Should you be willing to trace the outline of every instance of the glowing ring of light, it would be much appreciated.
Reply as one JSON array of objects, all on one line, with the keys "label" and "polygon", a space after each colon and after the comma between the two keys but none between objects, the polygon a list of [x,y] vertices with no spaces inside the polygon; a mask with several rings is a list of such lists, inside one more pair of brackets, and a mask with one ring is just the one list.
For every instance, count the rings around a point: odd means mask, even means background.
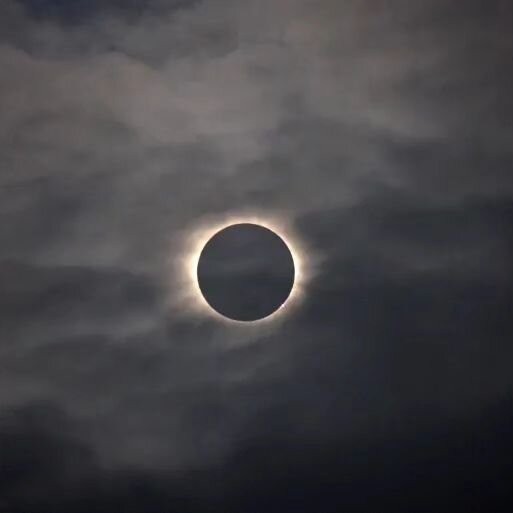
[{"label": "glowing ring of light", "polygon": [[[194,230],[186,237],[185,250],[180,262],[181,274],[185,278],[182,282],[182,291],[186,306],[188,312],[214,317],[225,322],[247,325],[265,322],[276,319],[291,311],[300,301],[304,293],[304,288],[310,274],[307,270],[304,246],[292,228],[278,218],[264,217],[256,215],[231,215],[220,219],[208,221]],[[259,225],[272,231],[281,237],[290,250],[293,260],[295,271],[295,277],[292,289],[288,298],[282,306],[265,318],[252,321],[239,321],[228,318],[219,313],[210,306],[201,292],[197,277],[197,269],[201,253],[206,244],[215,234],[232,225],[244,223]]]}]

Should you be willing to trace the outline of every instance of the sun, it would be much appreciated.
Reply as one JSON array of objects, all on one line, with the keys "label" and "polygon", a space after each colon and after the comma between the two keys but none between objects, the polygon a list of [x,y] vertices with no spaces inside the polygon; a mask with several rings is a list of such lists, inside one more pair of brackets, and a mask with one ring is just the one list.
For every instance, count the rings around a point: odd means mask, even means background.
[{"label": "sun", "polygon": [[[185,235],[183,245],[183,251],[177,263],[177,272],[179,277],[180,299],[186,313],[198,316],[214,317],[223,322],[248,325],[262,323],[276,320],[293,311],[303,298],[306,285],[311,275],[311,269],[306,258],[307,252],[304,244],[291,225],[284,220],[285,216],[274,215],[231,214],[225,216],[207,219],[200,223]],[[236,224],[255,224],[271,230],[283,240],[290,250],[294,264],[295,274],[294,283],[290,294],[286,302],[272,314],[265,318],[249,322],[243,322],[227,318],[216,312],[207,302],[199,286],[197,274],[198,265],[201,253],[206,244],[215,234],[228,227]]]}]

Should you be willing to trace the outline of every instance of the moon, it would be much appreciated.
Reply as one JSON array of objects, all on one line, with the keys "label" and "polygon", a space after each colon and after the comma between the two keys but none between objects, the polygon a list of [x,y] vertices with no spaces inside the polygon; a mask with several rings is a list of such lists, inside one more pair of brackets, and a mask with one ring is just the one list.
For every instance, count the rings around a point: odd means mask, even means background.
[{"label": "moon", "polygon": [[197,284],[204,299],[211,309],[226,319],[243,322],[253,322],[268,318],[285,306],[293,290],[296,277],[296,272],[293,253],[281,236],[267,227],[252,223],[236,223],[223,228],[215,233],[206,242],[199,255],[196,274]]}]

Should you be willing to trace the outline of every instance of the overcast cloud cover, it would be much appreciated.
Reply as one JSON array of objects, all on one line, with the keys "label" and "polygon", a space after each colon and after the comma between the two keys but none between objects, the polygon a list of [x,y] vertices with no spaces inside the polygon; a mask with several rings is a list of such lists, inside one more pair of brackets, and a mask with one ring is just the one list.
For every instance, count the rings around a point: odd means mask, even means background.
[{"label": "overcast cloud cover", "polygon": [[[391,0],[94,0],[0,0],[0,512],[5,513],[195,513],[464,512],[509,513],[513,510],[513,322],[512,318],[513,252],[513,9],[510,0]],[[213,216],[245,211],[278,214],[291,223],[318,263],[301,305],[281,323],[243,330],[187,311],[182,280],[172,263],[183,254],[185,237]]]}]

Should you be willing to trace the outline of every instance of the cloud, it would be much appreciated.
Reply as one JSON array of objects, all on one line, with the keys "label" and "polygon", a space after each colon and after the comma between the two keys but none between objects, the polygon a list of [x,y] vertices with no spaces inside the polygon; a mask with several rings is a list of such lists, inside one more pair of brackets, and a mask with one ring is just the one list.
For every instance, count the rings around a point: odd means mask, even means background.
[{"label": "cloud", "polygon": [[[472,508],[494,507],[499,512],[510,494],[508,469],[511,440],[501,429],[504,409],[490,409],[486,422],[472,420],[464,427],[455,423],[442,430],[419,430],[414,438],[395,437],[362,446],[300,440],[288,433],[286,437],[246,438],[224,463],[209,468],[179,474],[152,470],[119,468],[114,471],[102,468],[66,414],[50,404],[36,403],[10,412],[3,417],[0,432],[0,445],[6,464],[1,468],[3,505],[9,511],[40,513],[47,511],[77,513],[93,510],[102,513],[117,508],[134,513],[178,510],[193,513],[207,510],[212,512],[259,511],[337,511],[349,507],[363,511],[372,511],[379,507],[387,511],[430,511],[449,504],[456,512]],[[478,459],[469,449],[477,441],[483,445]],[[483,426],[490,433],[483,437]]]},{"label": "cloud", "polygon": [[[127,511],[195,510],[208,504],[223,511],[287,510],[324,511],[406,509],[394,490],[413,487],[413,504],[434,488],[432,505],[447,487],[435,476],[441,468],[456,469],[462,460],[472,469],[452,474],[454,510],[472,500],[462,483],[490,483],[475,497],[478,504],[504,497],[504,464],[495,445],[483,456],[484,470],[467,455],[491,440],[502,440],[506,457],[510,448],[508,408],[512,385],[511,320],[512,127],[510,2],[471,0],[460,6],[441,0],[415,5],[405,1],[232,1],[117,3],[4,2],[0,5],[0,320],[0,401],[12,424],[0,431],[11,470],[0,497],[21,512],[106,511],[125,503]],[[279,212],[320,259],[297,313],[276,326],[240,331],[199,316],[186,316],[178,304],[184,282],[169,263],[184,253],[184,240],[209,219],[237,212]],[[210,475],[231,487],[224,499],[212,487]],[[425,484],[413,483],[412,469],[425,469]],[[26,499],[20,491],[24,482],[31,485]],[[284,463],[269,469],[278,454]],[[34,455],[26,462],[25,444]],[[341,485],[336,476],[350,476]]]}]

